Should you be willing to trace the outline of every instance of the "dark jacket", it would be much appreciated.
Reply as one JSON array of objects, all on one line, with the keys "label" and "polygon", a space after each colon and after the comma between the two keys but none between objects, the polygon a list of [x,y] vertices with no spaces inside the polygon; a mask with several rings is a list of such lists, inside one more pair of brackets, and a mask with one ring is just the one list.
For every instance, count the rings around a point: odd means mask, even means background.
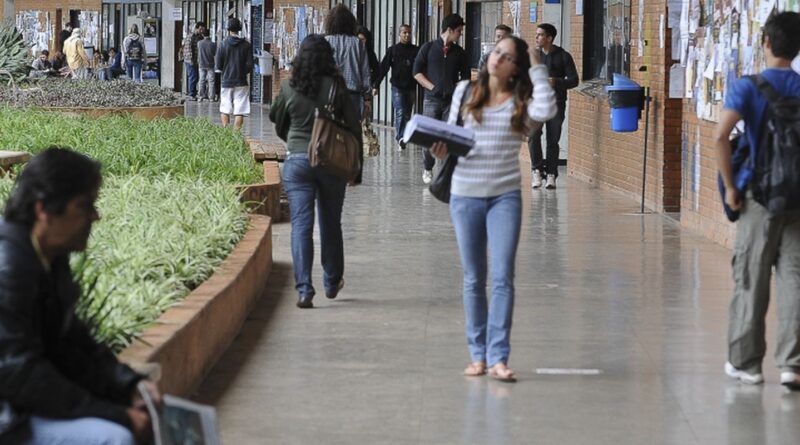
[{"label": "dark jacket", "polygon": [[215,59],[215,70],[221,72],[221,88],[232,88],[248,85],[248,80],[253,68],[253,54],[251,44],[245,39],[235,36],[228,36],[218,48]]},{"label": "dark jacket", "polygon": [[574,88],[579,84],[579,80],[575,64],[571,55],[566,50],[554,44],[549,54],[545,54],[541,51],[541,63],[545,64],[548,68],[549,76],[555,79],[555,84],[554,89],[556,93],[556,102],[566,102],[567,98],[567,90]]},{"label": "dark jacket", "polygon": [[15,428],[24,427],[30,415],[64,419],[95,417],[106,419],[129,427],[129,419],[126,413],[135,386],[142,377],[123,364],[119,363],[111,351],[94,340],[85,326],[75,315],[74,310],[80,291],[71,274],[68,256],[60,257],[53,263],[51,273],[46,272],[32,246],[29,228],[0,220],[0,444],[4,434]]},{"label": "dark jacket", "polygon": [[[273,103],[270,110],[270,120],[275,123],[276,134],[283,140],[287,142],[287,153],[307,153],[313,128],[316,107],[327,105],[333,78],[324,76],[321,80],[320,90],[314,98],[303,95],[290,86],[289,80],[284,80],[281,84],[280,93]],[[339,80],[340,84],[334,102],[334,113],[337,118],[342,120],[347,127],[357,138],[359,145],[363,145],[361,124],[357,106],[352,102],[352,98],[343,81]],[[361,183],[362,176],[360,171],[356,178],[355,183]],[[362,158],[363,166],[363,152],[359,151]]]},{"label": "dark jacket", "polygon": [[216,44],[209,38],[205,38],[198,42],[198,50],[199,54],[198,58],[199,68],[202,69],[213,69],[215,64],[215,57],[217,49]]},{"label": "dark jacket", "polygon": [[422,72],[434,86],[433,91],[425,90],[425,97],[434,97],[449,102],[455,89],[456,84],[461,80],[470,80],[470,72],[466,52],[458,44],[450,43],[446,57],[444,53],[444,40],[440,37],[435,40],[425,43],[420,49],[415,60],[413,72],[414,76]]},{"label": "dark jacket", "polygon": [[406,44],[398,43],[388,48],[379,68],[374,85],[377,88],[391,69],[392,71],[391,84],[396,87],[403,90],[410,90],[416,87],[417,83],[413,77],[413,70],[415,59],[419,51],[419,47],[410,43]]}]

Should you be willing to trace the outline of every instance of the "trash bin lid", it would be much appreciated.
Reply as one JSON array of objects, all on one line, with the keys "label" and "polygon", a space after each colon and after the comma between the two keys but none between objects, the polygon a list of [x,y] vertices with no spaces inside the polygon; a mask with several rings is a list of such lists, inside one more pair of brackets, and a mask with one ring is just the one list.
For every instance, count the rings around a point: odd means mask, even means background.
[{"label": "trash bin lid", "polygon": [[621,87],[640,88],[640,85],[633,81],[627,76],[615,73],[613,75],[613,87]]},{"label": "trash bin lid", "polygon": [[605,88],[606,92],[619,91],[640,91],[641,89],[640,85],[635,84],[633,85],[614,85],[606,86]]}]

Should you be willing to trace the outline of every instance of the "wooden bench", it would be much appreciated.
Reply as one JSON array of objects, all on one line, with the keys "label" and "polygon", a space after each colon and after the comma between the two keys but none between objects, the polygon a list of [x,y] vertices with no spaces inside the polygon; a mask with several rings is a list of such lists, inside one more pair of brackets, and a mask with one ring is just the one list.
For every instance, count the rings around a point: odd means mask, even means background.
[{"label": "wooden bench", "polygon": [[253,139],[247,139],[246,142],[256,162],[273,161],[283,162],[285,160],[287,152],[285,146],[279,142],[269,142]]}]

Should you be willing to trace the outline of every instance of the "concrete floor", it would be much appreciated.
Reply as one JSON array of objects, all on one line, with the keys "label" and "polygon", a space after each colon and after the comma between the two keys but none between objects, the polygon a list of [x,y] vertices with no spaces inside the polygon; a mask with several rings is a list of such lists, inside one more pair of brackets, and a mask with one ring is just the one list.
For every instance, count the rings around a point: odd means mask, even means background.
[{"label": "concrete floor", "polygon": [[[635,215],[639,203],[562,176],[557,191],[523,189],[525,208],[517,268],[517,291],[510,366],[518,373],[519,383],[505,384],[482,378],[465,378],[460,373],[469,360],[464,339],[460,264],[447,206],[431,197],[421,182],[420,152],[412,149],[400,153],[386,147],[379,157],[366,160],[364,185],[349,189],[345,204],[346,286],[336,300],[328,302],[320,292],[311,311],[296,309],[289,244],[290,225],[274,225],[274,267],[268,289],[238,337],[199,390],[195,399],[216,406],[224,443],[231,444],[787,444],[800,444],[800,393],[788,393],[777,383],[778,373],[770,356],[765,363],[765,386],[743,387],[723,376],[728,299],[731,292],[730,251],[689,232],[662,215]],[[249,120],[250,130],[271,138],[269,126]],[[774,338],[774,313],[770,313],[769,340]],[[317,260],[314,283],[321,283],[321,269]],[[195,116],[204,112],[192,104]]]}]

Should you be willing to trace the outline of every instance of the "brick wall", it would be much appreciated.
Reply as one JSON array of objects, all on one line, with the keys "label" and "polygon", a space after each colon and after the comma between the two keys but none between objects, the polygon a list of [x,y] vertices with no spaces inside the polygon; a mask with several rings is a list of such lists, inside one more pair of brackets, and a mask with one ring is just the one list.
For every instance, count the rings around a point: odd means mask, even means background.
[{"label": "brick wall", "polygon": [[[675,212],[680,210],[681,180],[681,133],[682,113],[681,100],[667,99],[668,83],[668,68],[671,64],[670,29],[665,30],[664,48],[660,48],[658,31],[660,15],[668,16],[665,0],[645,0],[644,33],[650,43],[642,55],[638,53],[635,42],[639,36],[637,4],[632,7],[632,22],[631,78],[642,85],[650,85],[651,102],[647,161],[645,203],[647,208],[661,212]],[[570,139],[568,166],[569,175],[602,187],[618,191],[637,200],[641,199],[645,115],[639,122],[639,131],[632,133],[616,133],[611,131],[609,123],[610,113],[605,97],[595,98],[582,95],[572,90],[570,94],[570,114],[568,128]],[[580,72],[583,53],[583,17],[572,15],[571,51]],[[640,66],[647,66],[647,71],[639,71]]]},{"label": "brick wall", "polygon": [[714,143],[711,137],[716,123],[699,119],[690,100],[686,99],[683,112],[685,117],[683,127],[684,137],[683,158],[684,171],[681,179],[683,188],[681,196],[681,222],[683,226],[692,229],[713,240],[729,247],[733,247],[735,226],[727,221],[724,215],[716,180],[717,174]]}]

